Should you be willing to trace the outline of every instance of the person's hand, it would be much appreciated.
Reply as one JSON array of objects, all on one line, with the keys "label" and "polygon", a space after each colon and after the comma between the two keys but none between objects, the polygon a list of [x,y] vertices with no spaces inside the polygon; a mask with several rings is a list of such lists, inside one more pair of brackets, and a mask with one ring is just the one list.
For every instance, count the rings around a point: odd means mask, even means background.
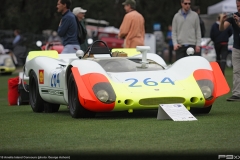
[{"label": "person's hand", "polygon": [[225,14],[220,14],[219,17],[220,15],[220,20],[219,18],[220,23],[225,21],[227,19],[227,15]]},{"label": "person's hand", "polygon": [[235,14],[233,14],[233,17],[238,26],[240,26],[240,17],[239,17]]},{"label": "person's hand", "polygon": [[200,52],[200,46],[196,46],[195,48],[195,52],[198,53]]},{"label": "person's hand", "polygon": [[181,48],[181,45],[180,44],[176,44],[175,46],[174,44],[174,50],[178,50],[180,46]]}]

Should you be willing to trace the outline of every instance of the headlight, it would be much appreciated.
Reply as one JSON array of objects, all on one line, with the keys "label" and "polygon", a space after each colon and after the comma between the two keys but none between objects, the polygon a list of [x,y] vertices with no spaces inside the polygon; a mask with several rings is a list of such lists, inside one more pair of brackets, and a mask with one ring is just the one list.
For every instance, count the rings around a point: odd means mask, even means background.
[{"label": "headlight", "polygon": [[102,83],[98,83],[93,86],[93,91],[96,96],[101,102],[106,103],[111,103],[115,102],[116,98],[115,92],[114,91],[110,83],[106,82],[100,82]]},{"label": "headlight", "polygon": [[4,65],[7,67],[14,67],[14,65],[11,58],[6,58],[4,61]]},{"label": "headlight", "polygon": [[213,95],[213,85],[212,81],[208,80],[198,80],[197,82],[202,92],[205,99],[208,100],[212,99]]},{"label": "headlight", "polygon": [[206,99],[210,98],[212,96],[212,92],[210,88],[211,87],[206,86],[202,86],[204,87],[201,87],[202,92],[205,98]]},{"label": "headlight", "polygon": [[107,102],[109,98],[109,97],[108,93],[104,90],[101,90],[97,92],[96,95],[99,100],[103,102]]}]

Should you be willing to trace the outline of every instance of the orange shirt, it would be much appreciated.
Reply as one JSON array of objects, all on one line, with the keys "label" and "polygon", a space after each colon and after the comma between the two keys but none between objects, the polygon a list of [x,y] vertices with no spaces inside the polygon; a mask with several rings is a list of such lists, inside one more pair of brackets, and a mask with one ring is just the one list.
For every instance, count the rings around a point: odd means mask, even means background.
[{"label": "orange shirt", "polygon": [[125,15],[122,23],[120,27],[119,38],[125,38],[125,48],[136,48],[136,46],[143,46],[144,44],[145,28],[144,24],[145,22],[143,16],[135,10],[130,12]]}]

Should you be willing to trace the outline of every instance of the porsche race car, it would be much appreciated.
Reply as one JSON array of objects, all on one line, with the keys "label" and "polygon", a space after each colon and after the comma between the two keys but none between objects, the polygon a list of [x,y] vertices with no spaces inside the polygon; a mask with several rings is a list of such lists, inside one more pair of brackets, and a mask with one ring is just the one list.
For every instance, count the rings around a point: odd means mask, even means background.
[{"label": "porsche race car", "polygon": [[[141,110],[158,109],[160,104],[166,104],[181,103],[190,111],[196,113],[209,113],[216,98],[228,93],[230,89],[217,63],[208,61],[204,58],[200,56],[190,56],[180,59],[171,65],[167,65],[163,59],[158,55],[154,53],[148,53],[151,47],[145,46],[137,46],[136,51],[141,53],[131,56],[118,56],[112,53],[103,41],[98,41],[98,43],[102,43],[106,46],[100,47],[94,47],[95,42],[90,46],[88,51],[85,53],[78,49],[77,53],[67,54],[58,54],[55,50],[39,51],[33,51],[29,52],[24,70],[25,75],[29,77],[29,92],[30,104],[34,112],[58,112],[60,104],[69,106],[70,113],[73,118],[89,118],[94,117],[96,113],[101,112],[125,111],[132,112],[135,110]],[[125,52],[126,54],[128,49],[122,49],[119,53]]]}]

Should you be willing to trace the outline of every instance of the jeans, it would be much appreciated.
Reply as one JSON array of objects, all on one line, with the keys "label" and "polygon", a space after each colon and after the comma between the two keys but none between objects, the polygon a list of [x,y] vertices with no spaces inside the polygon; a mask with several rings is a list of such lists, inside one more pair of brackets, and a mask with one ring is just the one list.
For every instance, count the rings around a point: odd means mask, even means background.
[{"label": "jeans", "polygon": [[80,46],[78,45],[68,45],[64,46],[64,48],[62,52],[60,53],[62,54],[75,53],[76,53],[77,50],[80,50]]}]

